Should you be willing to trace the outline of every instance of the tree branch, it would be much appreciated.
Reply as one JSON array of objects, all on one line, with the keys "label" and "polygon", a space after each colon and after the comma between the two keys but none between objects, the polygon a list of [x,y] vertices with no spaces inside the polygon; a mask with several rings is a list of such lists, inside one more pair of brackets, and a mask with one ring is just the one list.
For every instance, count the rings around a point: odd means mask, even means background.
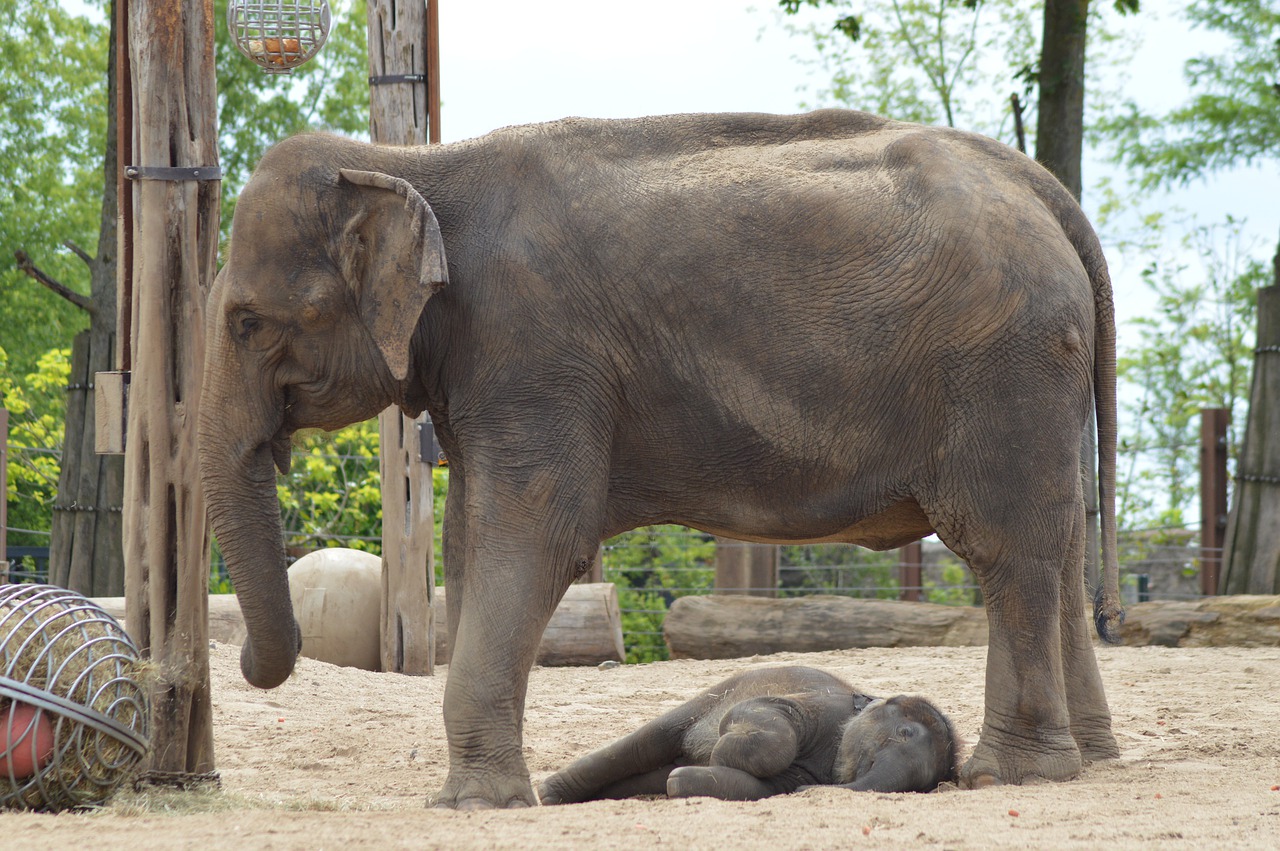
[{"label": "tree branch", "polygon": [[88,266],[92,268],[95,261],[91,256],[72,241],[68,239],[63,242],[63,245],[74,253]]},{"label": "tree branch", "polygon": [[33,264],[29,256],[23,250],[17,250],[15,256],[19,268],[28,275],[51,291],[85,311],[93,315],[95,310],[92,300],[74,291],[57,281],[51,278]]}]

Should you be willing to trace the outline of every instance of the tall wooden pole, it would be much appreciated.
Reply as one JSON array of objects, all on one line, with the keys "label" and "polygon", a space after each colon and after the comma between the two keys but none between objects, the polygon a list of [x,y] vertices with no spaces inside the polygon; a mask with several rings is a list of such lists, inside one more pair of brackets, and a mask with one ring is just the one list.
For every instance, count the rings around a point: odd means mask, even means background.
[{"label": "tall wooden pole", "polygon": [[1228,408],[1201,409],[1200,471],[1201,532],[1200,537],[1200,565],[1201,593],[1206,596],[1217,595],[1227,524],[1227,433],[1231,412]]},{"label": "tall wooden pole", "polygon": [[[380,414],[381,476],[383,495],[383,570],[381,620],[381,659],[383,671],[409,674],[431,674],[434,670],[434,582],[432,460],[422,458],[420,432],[424,421],[409,418],[393,407]],[[368,0],[368,25],[371,140],[381,144],[418,145],[439,141],[438,29],[435,0],[399,3],[394,0]]]},{"label": "tall wooden pole", "polygon": [[122,338],[121,364],[131,367],[125,471],[124,536],[128,628],[134,640],[155,664],[152,690],[152,749],[146,777],[154,781],[184,784],[209,776],[214,767],[207,629],[210,533],[198,473],[196,445],[204,354],[204,305],[216,268],[220,187],[216,179],[217,145],[213,1],[201,0],[117,0],[126,7],[121,94],[132,104],[119,128],[122,172],[129,181],[121,195],[127,217],[121,224],[120,302],[129,336]]}]

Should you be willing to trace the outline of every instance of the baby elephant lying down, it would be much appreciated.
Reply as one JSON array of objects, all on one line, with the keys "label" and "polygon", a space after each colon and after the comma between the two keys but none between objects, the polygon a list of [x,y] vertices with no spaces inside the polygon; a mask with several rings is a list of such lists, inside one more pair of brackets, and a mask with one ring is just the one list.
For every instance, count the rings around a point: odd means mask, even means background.
[{"label": "baby elephant lying down", "polygon": [[752,800],[787,793],[812,785],[838,785],[855,790],[887,792],[928,791],[956,775],[957,740],[950,720],[924,698],[900,695],[882,701],[860,693],[840,679],[814,668],[794,666],[747,670],[732,677],[620,739],[580,759],[545,780],[537,790],[543,805],[661,793],[673,797],[708,796],[726,800]]}]

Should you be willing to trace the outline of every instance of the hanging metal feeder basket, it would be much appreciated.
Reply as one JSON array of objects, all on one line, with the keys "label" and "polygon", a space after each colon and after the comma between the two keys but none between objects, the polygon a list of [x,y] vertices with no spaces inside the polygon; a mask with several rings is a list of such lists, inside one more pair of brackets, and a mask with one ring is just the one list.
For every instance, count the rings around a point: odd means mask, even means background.
[{"label": "hanging metal feeder basket", "polygon": [[270,74],[286,74],[316,56],[328,37],[331,24],[330,9],[327,0],[230,0],[227,11],[228,30],[238,50]]}]

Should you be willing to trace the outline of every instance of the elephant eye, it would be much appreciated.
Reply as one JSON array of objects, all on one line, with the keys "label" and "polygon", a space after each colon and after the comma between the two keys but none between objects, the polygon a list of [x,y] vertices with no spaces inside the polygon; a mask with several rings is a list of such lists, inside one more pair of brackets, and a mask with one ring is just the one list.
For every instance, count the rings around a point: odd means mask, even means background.
[{"label": "elephant eye", "polygon": [[905,724],[899,727],[898,734],[900,739],[905,740],[912,738],[916,735],[917,731],[915,725]]},{"label": "elephant eye", "polygon": [[262,326],[262,319],[258,316],[254,314],[246,312],[240,312],[233,321],[233,326],[235,334],[242,343],[248,343],[254,334],[260,330]]}]

